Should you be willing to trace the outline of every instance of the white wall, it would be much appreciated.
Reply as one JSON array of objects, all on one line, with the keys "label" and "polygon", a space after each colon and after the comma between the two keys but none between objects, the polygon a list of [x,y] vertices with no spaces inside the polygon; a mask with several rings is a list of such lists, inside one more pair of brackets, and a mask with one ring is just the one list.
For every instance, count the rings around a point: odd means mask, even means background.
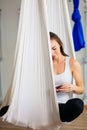
[{"label": "white wall", "polygon": [[0,0],[0,8],[2,11],[1,10],[2,24],[2,28],[1,32],[2,36],[2,55],[1,70],[1,79],[2,95],[2,99],[3,99],[10,84],[12,72],[12,66],[14,54],[17,36],[18,23],[19,13],[20,4],[21,0]]},{"label": "white wall", "polygon": [[[83,79],[85,87],[85,96],[86,96],[84,101],[87,105],[87,85],[86,78],[87,72],[86,74],[87,70],[87,62],[85,65],[84,62],[86,56],[87,58],[87,54],[84,53],[87,51],[87,49],[84,48],[82,49],[74,54],[76,54],[76,59],[80,62],[82,69]],[[86,4],[85,1],[81,0],[80,0],[79,7],[80,12],[81,16],[81,21],[83,29],[85,41],[87,45],[87,35],[86,37],[87,33],[87,28],[86,30],[87,27],[85,26],[87,26],[85,14],[85,11],[87,11],[87,8],[85,8],[87,5],[87,0],[86,0]],[[68,0],[68,4],[70,17],[71,18],[73,10],[73,0]],[[71,23],[72,29],[74,24],[74,23],[71,19]],[[83,94],[82,97],[84,97]]]}]

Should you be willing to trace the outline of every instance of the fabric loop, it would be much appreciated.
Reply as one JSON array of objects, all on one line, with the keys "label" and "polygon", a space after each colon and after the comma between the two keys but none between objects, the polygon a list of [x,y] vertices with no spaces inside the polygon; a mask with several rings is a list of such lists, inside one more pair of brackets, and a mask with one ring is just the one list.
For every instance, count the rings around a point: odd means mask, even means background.
[{"label": "fabric loop", "polygon": [[75,9],[72,15],[72,19],[74,22],[78,22],[81,18],[81,16],[78,9]]}]

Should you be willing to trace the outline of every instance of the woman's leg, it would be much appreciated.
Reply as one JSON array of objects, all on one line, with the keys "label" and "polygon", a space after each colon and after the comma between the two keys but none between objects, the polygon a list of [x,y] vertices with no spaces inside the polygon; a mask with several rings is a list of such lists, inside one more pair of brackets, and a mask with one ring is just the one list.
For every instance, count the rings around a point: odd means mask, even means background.
[{"label": "woman's leg", "polygon": [[0,117],[2,117],[8,110],[9,106],[5,106],[1,108],[0,111]]},{"label": "woman's leg", "polygon": [[59,104],[59,106],[60,118],[62,122],[69,122],[73,120],[79,116],[83,111],[84,107],[84,104],[82,100],[77,98],[72,99],[68,100],[65,104]]}]

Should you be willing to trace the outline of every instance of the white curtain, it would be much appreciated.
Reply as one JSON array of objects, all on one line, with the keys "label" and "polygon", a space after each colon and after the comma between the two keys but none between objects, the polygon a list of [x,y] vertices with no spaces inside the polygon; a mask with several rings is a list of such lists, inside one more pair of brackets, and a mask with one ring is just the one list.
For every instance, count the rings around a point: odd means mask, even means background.
[{"label": "white curtain", "polygon": [[67,1],[61,0],[22,0],[19,24],[18,34],[16,48],[14,62],[13,70],[14,72],[13,74],[11,86],[7,93],[4,105],[9,104],[10,106],[8,112],[3,116],[3,120],[19,125],[32,128],[35,129],[46,129],[49,125],[52,129],[52,126],[56,125],[60,126],[61,122],[59,116],[58,105],[56,101],[56,96],[53,77],[53,71],[52,64],[51,51],[50,46],[49,31],[53,31],[53,32],[58,34],[59,36],[63,41],[65,45],[65,47],[68,53],[74,56],[70,26],[70,22],[69,18],[67,5]]},{"label": "white curtain", "polygon": [[67,0],[47,0],[46,3],[47,1],[47,6],[49,21],[49,30],[54,32],[59,36],[62,41],[64,45],[64,49],[66,53],[70,56],[76,57],[75,56],[75,54],[73,44],[72,33],[70,21],[69,13],[68,9]]}]

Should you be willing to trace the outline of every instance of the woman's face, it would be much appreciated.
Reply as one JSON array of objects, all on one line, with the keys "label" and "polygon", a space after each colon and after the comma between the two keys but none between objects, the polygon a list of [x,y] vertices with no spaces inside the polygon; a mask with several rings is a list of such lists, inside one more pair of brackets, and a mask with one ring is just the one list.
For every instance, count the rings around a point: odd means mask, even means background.
[{"label": "woman's face", "polygon": [[60,53],[60,46],[56,40],[54,39],[49,40],[51,41],[51,46],[52,54],[52,58],[53,60],[58,58],[58,56]]}]

